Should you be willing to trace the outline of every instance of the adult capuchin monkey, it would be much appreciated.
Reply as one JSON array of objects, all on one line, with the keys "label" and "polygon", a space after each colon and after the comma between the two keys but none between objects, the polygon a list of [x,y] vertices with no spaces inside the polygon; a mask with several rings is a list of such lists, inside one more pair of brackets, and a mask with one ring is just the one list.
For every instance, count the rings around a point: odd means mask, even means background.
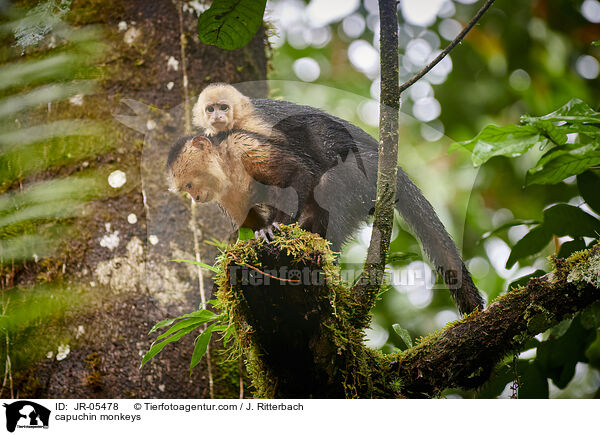
[{"label": "adult capuchin monkey", "polygon": [[[309,106],[303,106],[283,101],[264,99],[249,99],[229,85],[210,85],[200,96],[194,110],[194,125],[204,128],[208,135],[182,138],[171,148],[166,169],[173,189],[186,191],[198,202],[217,202],[227,211],[237,225],[250,227],[268,240],[280,223],[298,222],[302,228],[317,233],[331,241],[333,250],[339,250],[346,240],[371,213],[376,197],[378,142],[357,126]],[[424,250],[448,286],[460,312],[464,314],[483,307],[483,301],[454,243],[429,202],[402,169],[398,167],[396,201],[396,208],[420,240]],[[289,186],[297,192],[297,212],[290,214],[289,209]]]}]

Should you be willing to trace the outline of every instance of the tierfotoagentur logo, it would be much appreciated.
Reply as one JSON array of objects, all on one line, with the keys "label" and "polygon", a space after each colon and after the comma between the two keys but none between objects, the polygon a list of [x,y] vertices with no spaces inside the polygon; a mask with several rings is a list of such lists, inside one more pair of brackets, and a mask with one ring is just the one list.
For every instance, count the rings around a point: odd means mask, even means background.
[{"label": "tierfotoagentur logo", "polygon": [[25,400],[21,400],[8,404],[2,404],[6,409],[6,427],[9,432],[14,432],[16,428],[23,429],[31,429],[42,428],[47,429],[49,424],[50,410],[34,402]]}]

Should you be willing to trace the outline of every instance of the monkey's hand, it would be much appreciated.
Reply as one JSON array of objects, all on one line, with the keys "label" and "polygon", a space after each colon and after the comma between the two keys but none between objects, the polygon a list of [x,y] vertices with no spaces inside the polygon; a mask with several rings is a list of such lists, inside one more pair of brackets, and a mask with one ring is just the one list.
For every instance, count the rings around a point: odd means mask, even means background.
[{"label": "monkey's hand", "polygon": [[273,223],[259,230],[255,231],[255,237],[258,239],[262,239],[266,241],[267,243],[271,242],[274,238],[274,231],[281,231],[281,229],[278,223],[277,222],[273,222]]}]

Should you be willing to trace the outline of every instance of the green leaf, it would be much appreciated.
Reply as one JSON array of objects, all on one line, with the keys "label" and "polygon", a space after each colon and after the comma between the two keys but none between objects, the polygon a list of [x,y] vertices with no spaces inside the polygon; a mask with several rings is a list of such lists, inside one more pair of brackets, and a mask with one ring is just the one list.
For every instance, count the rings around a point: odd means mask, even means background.
[{"label": "green leaf", "polygon": [[520,352],[523,352],[527,350],[533,349],[538,347],[540,343],[539,339],[538,341],[534,336],[526,341],[522,348],[519,348]]},{"label": "green leaf", "polygon": [[582,311],[580,316],[581,318],[581,322],[582,326],[586,329],[593,329],[600,328],[600,301],[597,301]]},{"label": "green leaf", "polygon": [[249,240],[255,238],[255,236],[254,231],[253,231],[249,228],[244,227],[240,227],[238,233],[238,240],[243,241]]},{"label": "green leaf", "polygon": [[503,392],[507,384],[514,379],[514,374],[513,369],[510,364],[504,362],[496,367],[490,379],[477,393],[477,398],[484,399],[489,398],[487,399],[495,398]]},{"label": "green leaf", "polygon": [[585,236],[595,238],[600,234],[600,221],[591,215],[576,207],[566,204],[558,204],[549,208],[544,211],[544,223],[534,228],[515,244],[507,261],[506,266],[508,268],[512,267],[517,260],[537,253],[543,249],[551,240],[553,235],[560,236],[570,236],[576,239],[581,238]]},{"label": "green leaf", "polygon": [[577,98],[571,100],[563,106],[550,114],[538,117],[532,117],[527,115],[521,116],[520,122],[526,125],[531,125],[540,120],[546,120],[552,122],[560,122],[562,121],[570,123],[585,123],[600,124],[600,112],[597,112],[590,108],[587,104]]},{"label": "green leaf", "polygon": [[547,229],[544,225],[539,225],[526,234],[523,238],[518,241],[512,249],[505,268],[510,269],[515,263],[518,260],[537,253],[543,249],[552,239],[552,232]]},{"label": "green leaf", "polygon": [[215,329],[216,324],[212,324],[201,334],[197,337],[196,342],[192,356],[190,364],[190,377],[192,374],[193,368],[198,365],[207,350],[210,339],[212,335],[213,329]]},{"label": "green leaf", "polygon": [[[491,378],[481,389],[477,394],[477,398],[496,398],[503,392],[508,384],[513,382],[515,378],[514,362],[512,357],[509,356],[495,368]],[[541,376],[538,368],[531,369],[533,362],[527,359],[518,359],[516,363],[517,368],[516,373],[521,382],[521,387],[525,388],[524,395],[531,395],[544,396],[545,392],[543,376]],[[529,347],[523,350],[536,347],[539,343],[536,339],[528,341]],[[521,397],[521,388],[519,391],[519,397]],[[546,386],[547,391],[547,381],[545,381]],[[526,383],[529,387],[524,387]]]},{"label": "green leaf", "polygon": [[572,323],[573,319],[569,318],[563,320],[556,325],[551,328],[547,331],[549,335],[549,339],[557,339],[563,336],[569,329]]},{"label": "green leaf", "polygon": [[581,174],[590,168],[600,164],[600,142],[596,142],[582,146],[554,148],[544,155],[538,162],[534,168],[529,169],[526,179],[526,185],[539,184],[556,184],[568,177]]},{"label": "green leaf", "polygon": [[565,124],[557,128],[563,131],[567,134],[572,133],[579,133],[579,141],[582,143],[588,143],[585,139],[587,137],[594,139],[600,137],[600,127],[596,124],[589,124],[578,123],[574,124]]},{"label": "green leaf", "polygon": [[600,177],[596,171],[587,171],[577,176],[577,183],[580,194],[585,201],[592,209],[598,213],[600,213]]},{"label": "green leaf", "polygon": [[220,316],[208,310],[199,310],[194,312],[182,315],[176,318],[163,320],[155,324],[148,334],[150,334],[161,328],[166,327],[171,325],[176,321],[188,318],[196,318],[196,320],[202,323],[206,323],[216,319]]},{"label": "green leaf", "polygon": [[472,159],[475,166],[480,166],[492,157],[502,155],[512,157],[516,157],[521,155],[535,145],[544,146],[547,144],[547,139],[540,137],[539,130],[533,126],[521,126],[511,125],[500,127],[492,125],[488,125],[472,140],[458,143],[473,152]]},{"label": "green leaf", "polygon": [[[500,127],[491,125],[487,126],[472,140],[451,145],[450,150],[454,150],[461,146],[473,152],[472,160],[475,166],[479,166],[494,156],[502,155],[510,157],[516,157],[521,155],[533,146],[538,144],[542,149],[550,141],[562,148],[567,142],[567,133],[579,133],[579,141],[586,146],[590,138],[600,137],[600,113],[596,112],[579,99],[573,99],[553,113],[538,117],[534,117],[527,115],[521,116],[521,126],[511,125]],[[579,147],[569,147],[570,158],[563,156],[560,161],[553,161],[549,168],[544,168],[540,162],[532,173],[542,172],[530,180],[527,184],[540,184],[555,183],[569,176],[580,173],[596,161],[598,148],[593,146],[586,150]],[[553,155],[553,159],[559,156]]]},{"label": "green leaf", "polygon": [[580,316],[576,316],[565,333],[556,339],[550,339],[542,342],[538,347],[536,361],[539,365],[543,373],[553,381],[556,386],[562,389],[565,388],[573,377],[575,372],[575,367],[578,362],[587,362],[585,351],[596,338],[596,333],[595,329],[588,330],[584,328],[580,320]]},{"label": "green leaf", "polygon": [[77,71],[77,67],[82,65],[81,58],[73,53],[60,53],[41,59],[31,59],[23,62],[7,64],[0,67],[0,76],[2,79],[0,82],[0,90],[11,87],[24,86],[30,86],[39,82],[53,80],[59,81],[64,80],[66,75],[73,76]]},{"label": "green leaf", "polygon": [[52,84],[36,88],[27,93],[4,97],[0,102],[0,119],[13,116],[22,111],[29,109],[33,109],[39,106],[74,96],[78,94],[90,94],[93,90],[93,81],[80,81],[78,82],[69,82],[65,84]]},{"label": "green leaf", "polygon": [[558,145],[563,145],[567,143],[567,136],[564,130],[554,125],[551,121],[538,119],[531,124],[538,129],[540,133],[541,133],[548,138],[553,142]]},{"label": "green leaf", "polygon": [[201,14],[198,20],[198,34],[201,41],[206,44],[215,45],[223,49],[230,50],[238,49],[244,46],[250,42],[262,23],[266,4],[266,0],[214,0],[210,8]]},{"label": "green leaf", "polygon": [[408,348],[412,347],[412,340],[409,331],[398,324],[393,324],[393,328],[396,333],[402,340]]},{"label": "green leaf", "polygon": [[234,339],[234,328],[232,324],[230,324],[225,328],[222,340],[224,347],[227,347],[228,344],[233,337]]},{"label": "green leaf", "polygon": [[165,332],[158,336],[155,341],[159,341],[164,339],[176,332],[193,326],[197,328],[207,322],[201,318],[190,317],[192,318],[187,318],[180,321],[176,323],[170,328]]},{"label": "green leaf", "polygon": [[[0,73],[0,151],[1,155],[0,182],[0,250],[3,265],[52,255],[69,234],[68,227],[74,222],[64,220],[82,214],[84,201],[105,196],[106,190],[100,187],[99,176],[83,177],[84,172],[98,173],[95,169],[86,169],[78,175],[71,171],[59,171],[60,168],[70,167],[102,152],[96,144],[112,143],[104,128],[104,121],[88,121],[68,119],[72,111],[53,108],[53,114],[61,113],[63,119],[41,124],[47,117],[39,116],[45,105],[79,94],[88,94],[94,90],[99,71],[94,64],[95,59],[103,57],[97,34],[93,35],[89,30],[76,29],[61,21],[55,11],[71,0],[42,1],[35,9],[23,4],[24,9],[16,9],[5,1],[0,1],[1,16],[0,33],[6,42]],[[54,27],[60,44],[37,44]],[[31,56],[19,55],[20,50],[11,49],[11,45],[20,45],[23,50],[33,44],[37,46]],[[50,14],[44,18],[38,14],[40,7]],[[102,187],[106,182],[106,175],[102,175]]]},{"label": "green leaf", "polygon": [[192,260],[182,259],[175,259],[170,261],[179,262],[183,262],[193,264],[199,266],[203,268],[211,271],[216,273],[220,272],[218,268],[204,263]]},{"label": "green leaf", "polygon": [[598,41],[594,41],[590,44],[593,46],[600,46],[600,40],[596,40]]},{"label": "green leaf", "polygon": [[222,252],[226,250],[227,250],[229,244],[225,241],[221,241],[213,237],[209,240],[204,241],[205,244],[212,246],[214,246]]},{"label": "green leaf", "polygon": [[590,365],[591,365],[597,369],[600,368],[600,331],[598,331],[595,341],[589,346],[585,353],[585,355]]},{"label": "green leaf", "polygon": [[0,251],[2,254],[2,260],[8,264],[8,260],[17,261],[25,260],[35,255],[42,257],[49,255],[58,244],[60,240],[57,236],[53,236],[26,234],[20,234],[13,237],[6,237],[0,240]]},{"label": "green leaf", "polygon": [[575,252],[580,251],[586,248],[584,240],[579,238],[563,243],[560,247],[559,251],[557,255],[558,258],[567,258]]},{"label": "green leaf", "polygon": [[484,233],[481,237],[479,241],[480,242],[490,237],[498,234],[506,230],[515,226],[524,225],[532,225],[541,223],[535,220],[523,220],[517,219],[506,223],[496,228],[491,231]]},{"label": "green leaf", "polygon": [[148,352],[144,356],[142,360],[140,368],[144,366],[148,361],[162,351],[162,349],[168,344],[180,340],[184,336],[196,329],[197,326],[190,326],[190,327],[183,329],[172,335],[163,341],[159,343],[154,342]]},{"label": "green leaf", "polygon": [[227,331],[227,330],[229,327],[229,325],[224,323],[219,322],[214,324],[213,332],[222,332]]},{"label": "green leaf", "polygon": [[519,395],[519,399],[533,399],[548,398],[549,394],[549,390],[547,378],[543,373],[536,361],[530,362],[520,360],[518,366],[518,372],[520,380]]},{"label": "green leaf", "polygon": [[3,227],[20,223],[31,220],[46,219],[54,218],[55,219],[67,218],[77,215],[79,211],[78,207],[81,203],[81,201],[73,200],[65,200],[62,202],[50,202],[47,204],[36,204],[20,209],[0,218],[0,228]]},{"label": "green leaf", "polygon": [[596,238],[600,232],[600,221],[580,208],[566,204],[558,204],[549,208],[544,211],[544,225],[550,233],[559,236],[570,236],[574,238],[589,237]]},{"label": "green leaf", "polygon": [[100,136],[106,132],[101,123],[87,120],[80,120],[66,119],[32,126],[30,127],[1,131],[0,136],[0,147],[3,153],[6,153],[36,142],[48,142],[54,139],[67,136]]}]

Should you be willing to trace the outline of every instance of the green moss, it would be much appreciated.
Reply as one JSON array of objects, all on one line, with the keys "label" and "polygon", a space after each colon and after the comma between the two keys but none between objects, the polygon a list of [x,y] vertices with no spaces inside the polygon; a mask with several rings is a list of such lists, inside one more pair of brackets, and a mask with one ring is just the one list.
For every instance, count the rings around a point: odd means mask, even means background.
[{"label": "green moss", "polygon": [[71,9],[66,16],[66,20],[71,23],[77,25],[82,25],[96,23],[107,23],[116,19],[124,13],[124,9],[122,3],[115,0],[73,0],[72,3]]},{"label": "green moss", "polygon": [[401,358],[405,358],[409,356],[414,356],[418,354],[427,353],[430,345],[437,343],[439,339],[443,334],[461,324],[469,323],[477,319],[477,317],[481,314],[479,310],[475,310],[459,319],[448,323],[441,329],[435,331],[425,336],[418,337],[414,346],[398,354]]},{"label": "green moss", "polygon": [[[364,335],[363,330],[354,328],[352,319],[353,307],[348,286],[341,280],[339,269],[334,263],[334,256],[327,241],[294,225],[282,225],[283,232],[275,236],[270,246],[289,256],[292,265],[316,264],[323,272],[326,289],[311,297],[324,298],[314,303],[320,306],[330,306],[329,314],[323,316],[317,341],[311,345],[315,358],[315,364],[330,368],[327,374],[332,385],[338,385],[345,397],[368,397],[373,394],[374,386],[372,376],[382,357],[367,351],[363,343]],[[230,265],[261,267],[259,253],[264,246],[264,241],[255,239],[236,243],[218,259],[216,263],[220,270],[216,278],[218,303],[226,314],[235,330],[237,344],[236,349],[244,356],[256,397],[275,397],[277,393],[277,376],[265,362],[255,337],[256,331],[249,325],[247,307],[242,293],[232,286],[227,270]]]},{"label": "green moss", "polygon": [[[590,285],[600,289],[600,256],[596,255],[592,256],[590,250],[576,252],[567,260],[570,270],[566,278],[567,283],[574,284],[577,288],[581,288]],[[598,244],[592,249],[600,249],[600,244]]]},{"label": "green moss", "polygon": [[11,391],[7,384],[2,390],[0,397],[6,398],[13,398],[16,394],[20,399],[33,398],[37,398],[44,397],[46,388],[36,375],[34,369],[30,368],[12,373],[13,389],[13,396],[11,397]]},{"label": "green moss", "polygon": [[102,375],[100,370],[100,366],[101,362],[99,354],[96,352],[92,352],[87,356],[85,360],[87,369],[89,370],[89,374],[87,375],[85,383],[92,391],[97,392],[101,390],[103,386]]},{"label": "green moss", "polygon": [[241,361],[241,355],[231,351],[232,347],[226,347],[222,348],[216,347],[211,347],[214,367],[218,367],[214,374],[214,386],[215,398],[240,398],[240,377],[243,384],[244,394],[246,397],[248,387],[250,384],[248,373]]}]

